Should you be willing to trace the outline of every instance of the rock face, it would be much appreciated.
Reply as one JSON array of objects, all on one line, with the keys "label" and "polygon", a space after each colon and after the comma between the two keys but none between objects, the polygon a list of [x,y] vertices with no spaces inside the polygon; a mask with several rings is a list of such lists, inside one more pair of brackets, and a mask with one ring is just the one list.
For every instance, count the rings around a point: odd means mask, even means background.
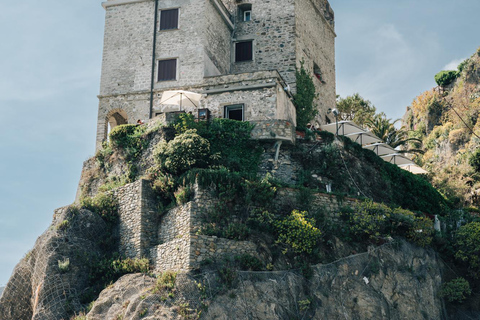
[{"label": "rock face", "polygon": [[434,252],[416,247],[404,242],[400,242],[375,248],[366,253],[354,255],[326,265],[317,265],[313,267],[313,275],[308,279],[296,272],[236,272],[230,288],[224,286],[208,272],[200,274],[189,273],[177,275],[176,288],[170,296],[152,291],[155,281],[152,277],[137,274],[124,276],[110,288],[104,290],[88,315],[88,319],[152,319],[196,319],[199,314],[202,319],[377,319],[443,319],[442,302],[438,297],[438,291],[442,281],[441,272],[442,266],[438,261]]},{"label": "rock face", "polygon": [[68,319],[70,315],[82,308],[80,297],[87,288],[89,269],[88,261],[90,256],[100,252],[98,239],[105,231],[105,224],[99,216],[87,210],[65,208],[56,209],[51,227],[44,234],[38,238],[34,247],[16,267],[0,299],[0,319],[5,320],[33,319],[38,320]]}]

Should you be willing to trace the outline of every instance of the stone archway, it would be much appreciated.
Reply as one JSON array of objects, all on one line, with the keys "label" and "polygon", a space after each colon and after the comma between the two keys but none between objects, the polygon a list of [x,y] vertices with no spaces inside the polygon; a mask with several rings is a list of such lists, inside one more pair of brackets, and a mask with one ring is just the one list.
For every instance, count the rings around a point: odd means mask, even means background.
[{"label": "stone archway", "polygon": [[128,116],[126,112],[122,109],[113,109],[107,114],[105,124],[105,139],[108,139],[108,136],[111,130],[115,127],[119,125],[126,124],[128,124]]}]

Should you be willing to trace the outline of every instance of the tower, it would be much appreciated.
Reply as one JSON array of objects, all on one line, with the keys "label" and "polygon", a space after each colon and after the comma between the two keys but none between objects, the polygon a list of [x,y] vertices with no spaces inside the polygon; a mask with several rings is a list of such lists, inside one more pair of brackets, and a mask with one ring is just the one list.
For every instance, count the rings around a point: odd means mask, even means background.
[{"label": "tower", "polygon": [[[188,90],[202,94],[201,106],[190,111],[197,115],[198,109],[207,110],[212,117],[228,117],[255,122],[261,130],[264,121],[278,120],[295,125],[295,112],[291,99],[296,87],[295,80],[295,68],[302,64],[311,72],[319,96],[316,103],[322,113],[317,122],[324,121],[326,110],[335,104],[334,18],[327,0],[245,0],[108,0],[102,4],[106,11],[105,31],[97,133],[97,148],[106,138],[109,127],[125,123],[134,123],[139,119],[148,119],[175,109],[162,103],[162,93],[167,90]],[[286,132],[274,132],[279,139],[292,140]]]}]

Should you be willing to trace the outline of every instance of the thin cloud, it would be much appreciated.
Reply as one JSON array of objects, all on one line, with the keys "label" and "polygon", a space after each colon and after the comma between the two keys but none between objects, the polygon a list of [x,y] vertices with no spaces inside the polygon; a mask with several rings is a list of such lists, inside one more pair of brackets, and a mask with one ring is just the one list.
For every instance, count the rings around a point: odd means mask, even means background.
[{"label": "thin cloud", "polygon": [[461,59],[457,59],[453,60],[444,66],[442,70],[457,70],[458,65],[462,62],[468,58],[463,58]]}]

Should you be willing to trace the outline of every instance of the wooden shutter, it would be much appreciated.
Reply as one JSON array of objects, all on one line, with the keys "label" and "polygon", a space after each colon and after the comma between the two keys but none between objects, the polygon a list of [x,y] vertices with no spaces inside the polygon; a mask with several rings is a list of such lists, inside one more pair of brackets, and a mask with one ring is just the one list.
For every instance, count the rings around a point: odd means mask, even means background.
[{"label": "wooden shutter", "polygon": [[176,80],[176,72],[177,60],[175,59],[171,59],[167,60],[162,60],[158,61],[158,81]]},{"label": "wooden shutter", "polygon": [[160,21],[160,30],[178,29],[178,9],[179,8],[175,9],[161,10]]},{"label": "wooden shutter", "polygon": [[253,60],[253,50],[252,41],[247,41],[243,42],[240,42],[236,43],[235,61],[237,62],[244,61],[249,61]]}]

